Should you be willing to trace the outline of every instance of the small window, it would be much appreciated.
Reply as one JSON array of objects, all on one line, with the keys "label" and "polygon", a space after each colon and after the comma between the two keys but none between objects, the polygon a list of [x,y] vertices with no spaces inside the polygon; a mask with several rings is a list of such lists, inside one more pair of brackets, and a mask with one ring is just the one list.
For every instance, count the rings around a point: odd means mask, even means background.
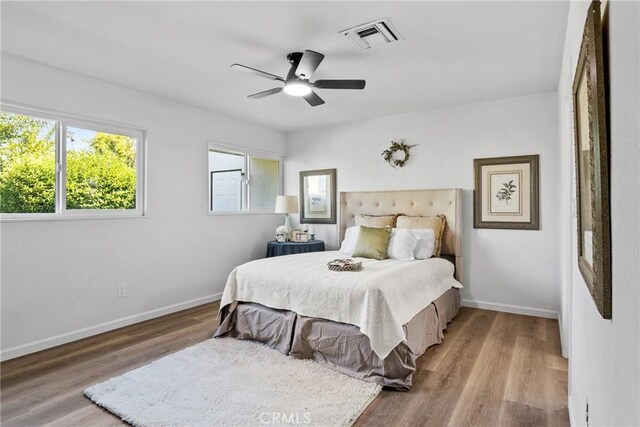
[{"label": "small window", "polygon": [[210,212],[219,212],[258,211],[273,212],[277,195],[282,194],[282,158],[276,155],[223,148],[217,145],[210,145],[209,150],[209,188]]},{"label": "small window", "polygon": [[209,154],[211,205],[210,210],[219,212],[230,211],[239,211],[244,209],[244,183],[246,175],[245,170],[245,157],[241,154],[224,152],[215,150],[211,150]]},{"label": "small window", "polygon": [[254,208],[267,209],[274,209],[277,195],[280,194],[280,160],[250,156],[250,176],[249,180],[250,186],[250,206]]},{"label": "small window", "polygon": [[39,214],[54,213],[56,209],[56,139],[57,125],[56,121],[31,116],[0,112],[0,213],[17,214]]},{"label": "small window", "polygon": [[67,216],[143,215],[143,160],[144,136],[143,132],[90,122],[54,117],[42,118],[17,108],[18,112],[0,112],[0,211],[3,219],[44,218]]}]

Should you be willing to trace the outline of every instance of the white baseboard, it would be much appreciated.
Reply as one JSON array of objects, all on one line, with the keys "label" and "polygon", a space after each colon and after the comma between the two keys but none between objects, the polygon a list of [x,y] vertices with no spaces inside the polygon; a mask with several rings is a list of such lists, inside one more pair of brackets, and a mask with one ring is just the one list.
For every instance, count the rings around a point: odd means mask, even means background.
[{"label": "white baseboard", "polygon": [[546,318],[555,319],[559,318],[558,312],[550,310],[527,307],[479,301],[474,300],[462,299],[462,306],[484,309],[503,312],[526,315]]},{"label": "white baseboard", "polygon": [[562,357],[567,358],[568,360],[569,354],[568,347],[569,349],[569,347],[567,339],[569,338],[565,336],[565,334],[564,329],[562,321],[562,317],[559,312],[558,315],[558,319],[557,317],[560,333],[561,351]]},{"label": "white baseboard", "polygon": [[572,397],[573,396],[569,395],[567,397],[567,407],[569,416],[569,420],[570,426],[574,426],[576,425],[574,419],[572,408]]},{"label": "white baseboard", "polygon": [[[184,302],[179,303],[96,325],[33,342],[3,350],[0,354],[0,360],[4,361],[88,337],[154,318],[221,299],[222,292]],[[550,310],[494,303],[463,299],[462,306],[533,316],[558,319],[558,313]]]},{"label": "white baseboard", "polygon": [[222,293],[217,293],[211,295],[167,306],[111,321],[73,331],[3,350],[0,354],[0,360],[4,361],[78,340],[133,324],[204,304],[215,301],[220,300]]}]

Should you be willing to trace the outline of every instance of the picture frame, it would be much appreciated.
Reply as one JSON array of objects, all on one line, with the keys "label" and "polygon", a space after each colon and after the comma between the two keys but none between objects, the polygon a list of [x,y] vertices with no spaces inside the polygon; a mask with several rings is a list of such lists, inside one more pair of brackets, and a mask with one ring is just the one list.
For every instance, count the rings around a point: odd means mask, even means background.
[{"label": "picture frame", "polygon": [[300,171],[299,176],[300,224],[337,224],[336,175],[336,169],[323,169],[319,170]]},{"label": "picture frame", "polygon": [[588,10],[572,90],[574,122],[574,152],[576,187],[578,268],[599,312],[604,319],[612,319],[611,247],[609,183],[609,164],[605,88],[605,73],[603,32],[599,1],[592,1]]},{"label": "picture frame", "polygon": [[309,236],[307,231],[299,230],[294,230],[291,232],[291,236],[290,240],[295,243],[307,243],[309,240]]},{"label": "picture frame", "polygon": [[539,155],[518,156],[474,159],[474,228],[533,230],[539,230]]}]

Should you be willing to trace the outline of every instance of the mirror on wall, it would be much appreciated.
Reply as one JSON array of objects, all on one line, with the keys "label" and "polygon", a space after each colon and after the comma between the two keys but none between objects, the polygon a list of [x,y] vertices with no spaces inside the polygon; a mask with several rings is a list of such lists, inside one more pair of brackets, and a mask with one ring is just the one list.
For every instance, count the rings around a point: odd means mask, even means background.
[{"label": "mirror on wall", "polygon": [[322,170],[300,171],[300,223],[305,224],[336,224],[336,169],[326,169]]},{"label": "mirror on wall", "polygon": [[604,319],[612,319],[612,279],[611,234],[609,192],[609,162],[607,131],[608,123],[605,92],[607,85],[604,70],[603,41],[599,2],[593,1],[588,12],[573,85],[573,100],[574,120],[577,214],[578,266],[597,308]]}]

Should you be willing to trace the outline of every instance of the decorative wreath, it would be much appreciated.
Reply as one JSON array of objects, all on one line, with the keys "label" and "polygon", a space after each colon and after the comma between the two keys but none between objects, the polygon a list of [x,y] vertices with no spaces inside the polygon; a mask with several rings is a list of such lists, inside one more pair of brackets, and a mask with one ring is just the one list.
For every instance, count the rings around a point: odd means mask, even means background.
[{"label": "decorative wreath", "polygon": [[[390,147],[382,152],[383,159],[393,167],[403,167],[410,157],[411,156],[410,149],[416,145],[407,145],[403,140],[398,141],[392,141]],[[394,155],[399,152],[403,153],[403,157],[399,158]]]}]

